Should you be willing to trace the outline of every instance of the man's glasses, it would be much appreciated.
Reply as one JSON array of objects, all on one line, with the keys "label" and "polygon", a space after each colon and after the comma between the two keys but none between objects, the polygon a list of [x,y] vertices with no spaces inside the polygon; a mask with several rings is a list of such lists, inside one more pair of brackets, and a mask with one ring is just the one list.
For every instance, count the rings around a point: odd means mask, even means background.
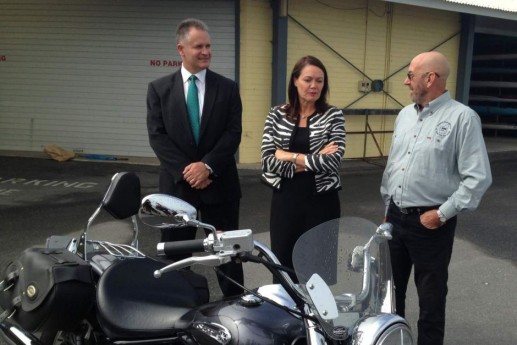
[{"label": "man's glasses", "polygon": [[[423,78],[431,73],[436,74],[434,75],[438,78],[440,78],[440,75],[438,73],[434,72],[426,72],[421,75]],[[407,79],[411,81],[412,81],[416,74],[415,74],[411,72],[407,73]]]}]

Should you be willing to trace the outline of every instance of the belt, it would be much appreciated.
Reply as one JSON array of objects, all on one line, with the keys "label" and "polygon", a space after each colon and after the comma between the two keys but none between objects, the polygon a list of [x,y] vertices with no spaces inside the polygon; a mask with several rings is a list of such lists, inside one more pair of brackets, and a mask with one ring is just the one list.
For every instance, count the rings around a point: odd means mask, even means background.
[{"label": "belt", "polygon": [[437,209],[438,209],[440,205],[430,206],[418,206],[405,208],[401,208],[396,205],[392,199],[391,203],[394,207],[396,209],[401,213],[407,215],[411,215],[415,214],[420,215],[430,210]]}]

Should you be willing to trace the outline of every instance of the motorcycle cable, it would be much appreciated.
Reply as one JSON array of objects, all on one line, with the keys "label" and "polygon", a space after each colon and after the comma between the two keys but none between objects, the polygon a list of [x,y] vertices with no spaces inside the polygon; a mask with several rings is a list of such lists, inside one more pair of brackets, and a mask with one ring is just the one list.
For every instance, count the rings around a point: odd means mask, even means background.
[{"label": "motorcycle cable", "polygon": [[265,297],[256,292],[251,290],[234,280],[230,277],[226,275],[220,270],[215,266],[215,273],[240,287],[245,291],[250,294],[254,295],[254,296],[283,310],[290,314],[293,314],[299,317],[308,319],[315,322],[319,322],[315,317],[291,308],[281,305],[276,302]]},{"label": "motorcycle cable", "polygon": [[[294,283],[291,279],[290,283],[279,271],[283,271],[289,273],[295,274],[295,271],[291,268],[264,259],[261,255],[257,256],[250,253],[241,253],[241,261],[248,261],[261,264],[265,266],[273,275],[276,279],[284,288],[287,293],[295,303],[297,308],[300,310],[304,310],[307,303],[308,303],[304,297],[300,295],[298,291],[293,288],[291,284]],[[312,314],[303,313],[299,314],[313,321],[317,319],[310,318]]]},{"label": "motorcycle cable", "polygon": [[[317,318],[300,311],[282,305],[261,295],[258,293],[249,289],[225,274],[217,267],[214,267],[216,274],[241,288],[248,293],[289,313],[304,318],[308,319],[314,322],[318,322]],[[281,265],[275,264],[261,258],[248,253],[240,253],[240,257],[244,263],[247,261],[262,264],[267,267],[270,272],[280,281],[284,281],[283,277],[276,270],[293,271],[289,268]],[[306,303],[289,288],[286,291],[296,304],[299,309],[302,310],[301,306]],[[281,285],[285,288],[284,284]]]},{"label": "motorcycle cable", "polygon": [[257,256],[249,253],[240,253],[240,257],[242,261],[247,261],[264,265],[273,275],[279,282],[283,282],[285,284],[281,284],[286,290],[290,297],[296,302],[298,306],[302,305],[306,302],[297,292],[293,290],[290,283],[285,280],[285,278],[277,271],[283,271],[288,273],[295,274],[295,271],[291,268],[278,264],[272,262],[268,260],[263,259],[261,256]]}]

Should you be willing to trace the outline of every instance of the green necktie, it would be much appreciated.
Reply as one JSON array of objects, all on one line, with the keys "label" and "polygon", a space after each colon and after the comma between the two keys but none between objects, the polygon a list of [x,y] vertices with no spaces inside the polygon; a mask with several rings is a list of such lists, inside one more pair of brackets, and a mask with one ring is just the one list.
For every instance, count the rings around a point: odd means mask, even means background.
[{"label": "green necktie", "polygon": [[191,126],[193,134],[196,144],[198,144],[199,140],[200,119],[199,118],[199,109],[198,90],[195,82],[197,78],[195,75],[191,75],[189,78],[190,83],[188,88],[187,99],[187,108],[189,116]]}]

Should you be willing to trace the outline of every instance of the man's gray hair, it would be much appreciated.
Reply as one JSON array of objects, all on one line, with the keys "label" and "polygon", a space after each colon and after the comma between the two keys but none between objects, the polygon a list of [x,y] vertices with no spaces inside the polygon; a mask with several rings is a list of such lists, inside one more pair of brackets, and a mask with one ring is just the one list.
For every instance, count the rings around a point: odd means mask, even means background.
[{"label": "man's gray hair", "polygon": [[189,38],[188,37],[190,29],[194,27],[195,28],[204,31],[208,32],[208,26],[202,21],[198,19],[192,18],[188,18],[179,23],[176,29],[176,43],[178,44],[182,41]]}]

